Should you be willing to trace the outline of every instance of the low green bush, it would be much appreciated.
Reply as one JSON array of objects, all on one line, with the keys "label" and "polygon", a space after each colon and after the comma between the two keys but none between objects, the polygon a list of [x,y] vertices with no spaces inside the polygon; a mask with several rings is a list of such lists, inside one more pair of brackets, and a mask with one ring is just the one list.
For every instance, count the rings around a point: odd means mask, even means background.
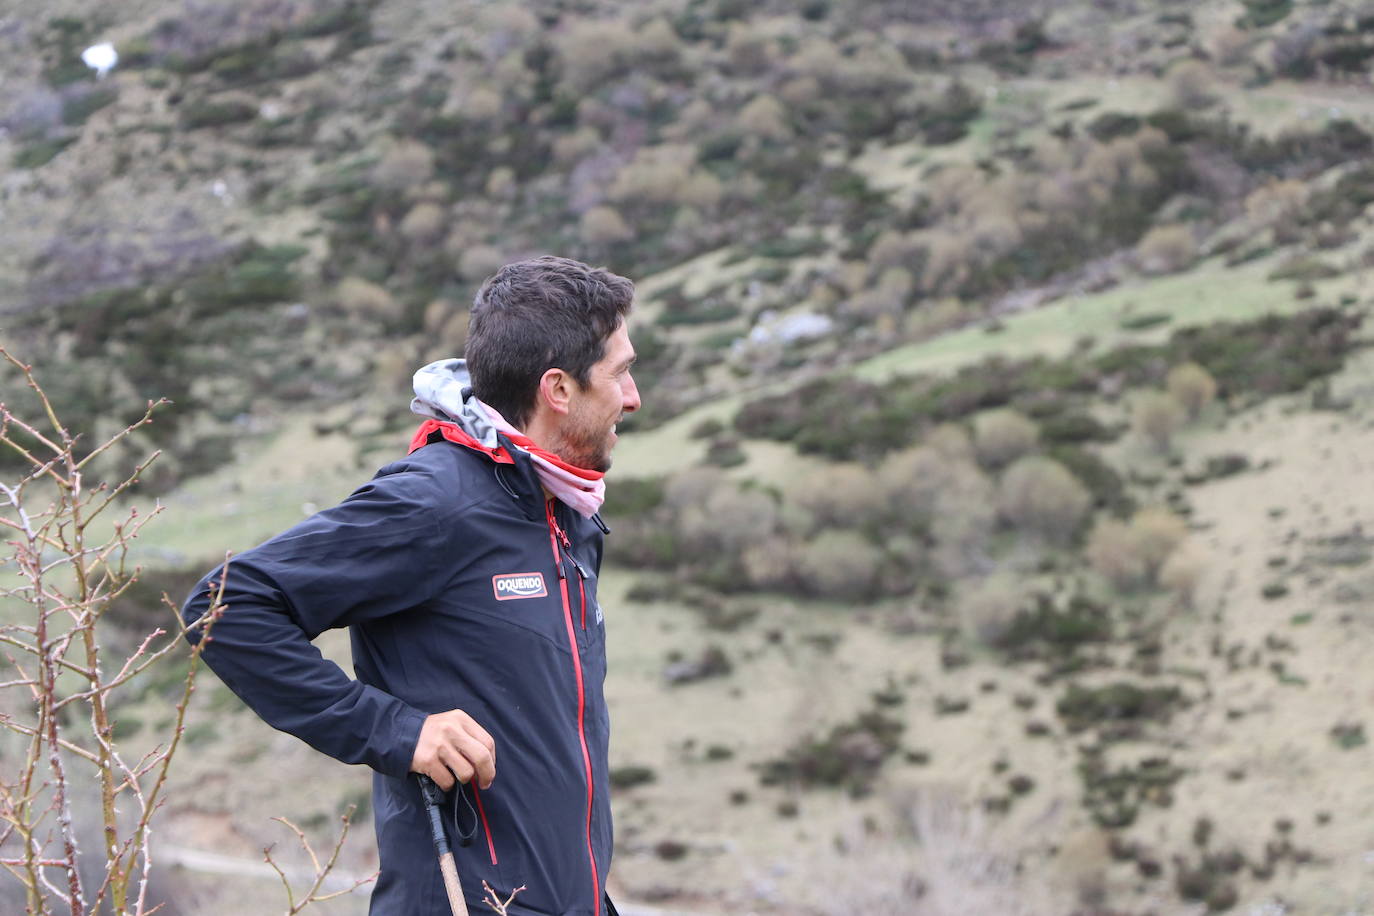
[{"label": "low green bush", "polygon": [[1057,606],[1051,597],[1042,593],[1036,596],[1034,606],[1019,613],[1001,640],[1001,646],[1018,658],[1033,657],[1046,650],[1058,653],[1070,653],[1083,645],[1108,641],[1112,635],[1112,622],[1106,607],[1081,594],[1072,595],[1062,607]]},{"label": "low green bush", "polygon": [[279,246],[267,248],[253,244],[242,249],[232,261],[188,282],[184,288],[188,298],[199,309],[209,311],[290,300],[299,297],[301,283],[291,267],[292,263],[304,255],[305,249],[298,246]]},{"label": "low green bush", "polygon": [[200,99],[186,102],[181,112],[181,122],[186,129],[195,129],[225,126],[252,120],[257,117],[259,107],[245,100],[218,100]]},{"label": "low green bush", "polygon": [[902,722],[875,709],[860,713],[854,720],[836,725],[825,735],[807,737],[794,744],[779,757],[765,762],[759,768],[760,780],[763,785],[795,784],[807,789],[820,786],[843,788],[856,797],[869,793],[884,763],[897,751],[904,726]]},{"label": "low green bush", "polygon": [[1107,765],[1101,753],[1084,753],[1078,769],[1083,788],[1083,803],[1098,825],[1110,829],[1124,828],[1133,824],[1143,804],[1166,807],[1173,802],[1172,788],[1183,775],[1183,770],[1164,757],[1147,758],[1132,766],[1112,768]]},{"label": "low green bush", "polygon": [[627,765],[610,768],[608,775],[609,782],[613,790],[622,791],[655,782],[657,778],[655,771],[651,767],[636,765]]},{"label": "low green bush", "polygon": [[1087,132],[1097,141],[1105,143],[1122,136],[1129,136],[1135,134],[1143,125],[1142,118],[1137,115],[1118,112],[1106,112],[1091,120],[1086,126]]},{"label": "low green bush", "polygon": [[78,126],[84,123],[91,115],[114,102],[118,95],[117,90],[111,87],[91,87],[88,91],[72,95],[64,100],[62,111],[62,122],[70,126]]},{"label": "low green bush", "polygon": [[45,165],[78,139],[75,135],[50,138],[37,141],[21,147],[17,149],[11,161],[14,168],[19,169],[35,169]]},{"label": "low green bush", "polygon": [[1174,711],[1186,705],[1187,700],[1179,689],[1173,686],[1144,687],[1123,681],[1097,688],[1090,688],[1075,684],[1070,685],[1067,692],[1056,704],[1056,711],[1070,732],[1079,732],[1093,727],[1104,740],[1119,740],[1138,737],[1146,723],[1166,723]]}]

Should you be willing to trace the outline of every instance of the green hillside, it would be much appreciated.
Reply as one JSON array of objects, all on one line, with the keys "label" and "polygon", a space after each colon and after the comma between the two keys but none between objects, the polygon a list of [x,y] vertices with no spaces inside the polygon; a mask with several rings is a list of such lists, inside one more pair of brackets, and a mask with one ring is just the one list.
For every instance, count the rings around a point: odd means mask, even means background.
[{"label": "green hillside", "polygon": [[[148,571],[117,617],[129,633],[153,620],[152,595],[182,591],[226,549],[243,549],[342,496],[406,447],[409,374],[423,362],[462,352],[467,304],[481,279],[506,260],[549,251],[599,263],[634,279],[642,412],[627,421],[609,483],[607,592],[618,843],[611,892],[628,904],[702,913],[1359,913],[1370,901],[1368,700],[1374,492],[1363,480],[1374,428],[1368,272],[1374,265],[1374,6],[1339,1],[896,3],[879,0],[433,3],[422,0],[144,1],[97,7],[65,1],[0,19],[0,173],[0,344],[34,365],[61,416],[94,442],[162,396],[174,400],[142,438],[106,456],[109,471],[163,448],[132,501],[167,505],[133,548]],[[323,831],[346,803],[366,803],[367,778],[269,730],[207,678],[164,818],[166,844],[251,859],[272,838],[276,813]],[[279,885],[184,867],[166,878],[182,913],[277,908]],[[167,683],[153,674],[120,711],[128,741],[147,742],[166,722]],[[79,62],[82,48],[110,40],[121,62],[102,79]],[[350,838],[345,867],[363,873],[376,858],[368,830]],[[34,410],[15,373],[0,369],[0,401]],[[315,774],[308,798],[275,775],[291,769]],[[328,633],[323,651],[346,662],[346,637]],[[320,909],[365,912],[357,894]]]}]

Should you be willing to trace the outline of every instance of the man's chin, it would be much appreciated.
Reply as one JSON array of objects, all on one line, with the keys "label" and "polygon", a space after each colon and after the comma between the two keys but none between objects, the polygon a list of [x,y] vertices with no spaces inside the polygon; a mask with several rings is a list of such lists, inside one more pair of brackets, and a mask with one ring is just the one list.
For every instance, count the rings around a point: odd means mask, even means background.
[{"label": "man's chin", "polygon": [[565,457],[560,455],[567,463],[575,467],[590,471],[605,472],[611,467],[612,461],[609,454],[585,454],[573,457]]}]

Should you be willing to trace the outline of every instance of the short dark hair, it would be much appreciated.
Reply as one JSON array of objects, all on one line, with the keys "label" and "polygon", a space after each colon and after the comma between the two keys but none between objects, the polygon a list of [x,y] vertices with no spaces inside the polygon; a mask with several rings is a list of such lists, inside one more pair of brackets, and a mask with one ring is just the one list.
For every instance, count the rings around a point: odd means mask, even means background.
[{"label": "short dark hair", "polygon": [[635,289],[631,280],[568,258],[545,256],[505,265],[483,283],[474,300],[464,353],[474,394],[521,430],[532,413],[541,376],[550,368],[564,369],[583,387],[589,380],[591,367],[604,357],[605,343],[629,314]]}]

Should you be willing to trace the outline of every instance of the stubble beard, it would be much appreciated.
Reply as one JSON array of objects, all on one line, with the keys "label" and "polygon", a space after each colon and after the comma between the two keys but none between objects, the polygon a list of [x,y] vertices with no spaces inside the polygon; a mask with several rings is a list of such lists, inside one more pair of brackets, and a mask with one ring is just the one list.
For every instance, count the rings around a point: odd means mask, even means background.
[{"label": "stubble beard", "polygon": [[609,470],[612,464],[610,435],[609,429],[595,429],[588,423],[579,418],[569,424],[570,428],[559,436],[555,447],[551,450],[564,461],[573,466],[604,473]]}]

